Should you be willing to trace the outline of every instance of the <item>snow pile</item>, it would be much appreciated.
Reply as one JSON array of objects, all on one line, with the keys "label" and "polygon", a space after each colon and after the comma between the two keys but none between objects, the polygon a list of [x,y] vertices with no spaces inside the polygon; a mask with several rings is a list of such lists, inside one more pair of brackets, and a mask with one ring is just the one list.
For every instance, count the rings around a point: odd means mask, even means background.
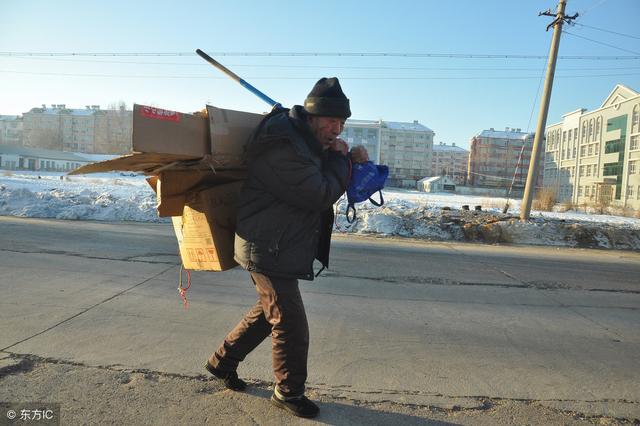
[{"label": "snow pile", "polygon": [[[386,202],[382,207],[376,207],[369,202],[356,205],[357,217],[353,223],[348,223],[345,214],[347,203],[344,198],[336,204],[336,230],[344,233],[369,234],[410,237],[437,241],[450,240],[480,241],[490,243],[510,243],[539,245],[640,250],[640,219],[616,216],[588,214],[577,212],[546,212],[532,211],[530,220],[525,222],[519,220],[520,200],[508,200],[509,206],[507,215],[502,212],[507,200],[503,198],[494,198],[448,194],[432,194],[396,189],[384,190]],[[480,206],[482,211],[475,211],[475,206]],[[462,210],[465,205],[471,210]]]},{"label": "snow pile", "polygon": [[156,210],[156,195],[142,176],[122,176],[118,174],[102,174],[95,176],[67,177],[57,173],[42,173],[38,174],[26,172],[12,173],[3,172],[7,176],[0,176],[0,215],[77,220],[159,222]]},{"label": "snow pile", "polygon": [[[384,192],[385,205],[377,207],[368,202],[357,204],[357,220],[351,224],[347,222],[345,214],[347,204],[345,197],[336,204],[336,232],[408,237],[432,240],[459,240],[559,246],[611,248],[640,250],[640,219],[608,215],[599,215],[576,212],[532,212],[530,221],[522,222],[518,219],[520,200],[509,200],[508,214],[502,214],[507,199],[482,196],[464,196],[453,194],[429,194],[416,191],[387,188]],[[110,173],[79,176],[64,176],[59,173],[16,172],[0,171],[0,215],[78,220],[165,222],[170,219],[157,217],[155,194],[142,176],[133,174]],[[481,206],[481,211],[475,211],[475,206]],[[469,210],[463,210],[463,206],[468,206]]]}]

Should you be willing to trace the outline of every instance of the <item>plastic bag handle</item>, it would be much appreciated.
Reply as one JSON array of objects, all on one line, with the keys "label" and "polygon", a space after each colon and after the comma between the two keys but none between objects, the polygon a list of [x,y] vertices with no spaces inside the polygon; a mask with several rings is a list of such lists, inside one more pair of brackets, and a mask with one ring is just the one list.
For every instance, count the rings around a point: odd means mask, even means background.
[{"label": "plastic bag handle", "polygon": [[[348,204],[346,212],[346,216],[347,222],[351,224],[355,221],[356,217],[356,212],[354,204]],[[352,216],[350,218],[350,211],[352,212]]]},{"label": "plastic bag handle", "polygon": [[[372,197],[369,197],[369,201],[376,206],[382,206],[384,203],[384,199],[381,190],[378,191],[380,197],[380,201],[379,202],[375,201]],[[374,193],[372,196],[375,195]]]}]

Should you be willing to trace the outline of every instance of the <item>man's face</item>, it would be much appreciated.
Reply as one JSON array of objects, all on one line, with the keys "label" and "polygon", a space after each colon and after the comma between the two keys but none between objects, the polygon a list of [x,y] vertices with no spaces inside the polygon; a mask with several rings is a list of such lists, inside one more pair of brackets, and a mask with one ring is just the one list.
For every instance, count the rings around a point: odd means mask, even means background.
[{"label": "man's face", "polygon": [[346,119],[342,118],[321,116],[309,116],[309,125],[313,134],[321,143],[324,149],[328,149],[331,143],[333,143],[338,136],[342,133]]}]

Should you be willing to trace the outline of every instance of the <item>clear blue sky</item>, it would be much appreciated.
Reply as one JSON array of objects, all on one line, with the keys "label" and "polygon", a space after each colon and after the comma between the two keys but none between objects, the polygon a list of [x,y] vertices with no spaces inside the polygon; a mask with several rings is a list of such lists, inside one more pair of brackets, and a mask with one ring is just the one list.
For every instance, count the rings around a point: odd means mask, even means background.
[{"label": "clear blue sky", "polygon": [[[0,52],[111,53],[192,53],[197,47],[209,52],[334,52],[547,55],[552,33],[544,31],[551,18],[538,16],[539,11],[556,8],[557,1],[526,0],[394,1],[189,1],[45,1],[1,0],[0,5]],[[219,54],[214,57],[267,94],[286,105],[300,104],[316,80],[323,76],[338,76],[352,106],[353,118],[404,121],[418,120],[435,131],[437,141],[467,146],[470,137],[485,129],[511,127],[534,131],[539,107],[540,80],[547,60],[541,59],[484,59],[478,58],[299,56],[227,56]],[[120,101],[146,104],[186,112],[202,109],[206,103],[227,108],[259,112],[267,111],[267,105],[196,56],[164,57],[117,56],[97,57],[17,57],[0,54],[0,114],[19,114],[42,104],[64,104],[75,109],[91,104],[107,105]],[[559,55],[640,56],[640,0],[568,0],[567,13],[581,12],[580,25],[564,28],[575,35],[563,35]],[[640,91],[640,59],[610,60],[559,59],[548,122],[560,122],[562,114],[579,108],[596,109],[618,82]],[[618,47],[607,46],[577,37],[581,36]],[[637,38],[626,37],[590,27],[631,35]]]}]

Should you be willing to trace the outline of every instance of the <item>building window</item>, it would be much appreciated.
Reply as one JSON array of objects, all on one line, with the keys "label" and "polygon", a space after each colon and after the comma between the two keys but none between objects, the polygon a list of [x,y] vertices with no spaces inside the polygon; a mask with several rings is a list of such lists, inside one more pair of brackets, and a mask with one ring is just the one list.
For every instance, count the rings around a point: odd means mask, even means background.
[{"label": "building window", "polygon": [[634,190],[633,185],[628,185],[627,188],[627,197],[633,197],[634,193]]},{"label": "building window", "polygon": [[631,127],[631,132],[634,133],[638,132],[640,129],[640,104],[638,104],[634,106],[632,114]]},{"label": "building window", "polygon": [[582,177],[584,176],[585,172],[585,166],[580,166],[579,169],[579,176]]},{"label": "building window", "polygon": [[633,136],[631,136],[630,141],[630,149],[633,150],[638,149],[639,147],[639,136],[637,135]]},{"label": "building window", "polygon": [[630,161],[629,164],[629,174],[636,174],[637,172],[637,162],[635,161]]},{"label": "building window", "polygon": [[586,155],[586,146],[584,145],[580,147],[580,156],[583,157]]},{"label": "building window", "polygon": [[595,134],[595,140],[599,140],[600,136],[600,131],[602,119],[601,117],[598,117],[596,121]]},{"label": "building window", "polygon": [[589,156],[593,154],[593,146],[594,145],[590,144],[588,146],[588,154]]},{"label": "building window", "polygon": [[578,194],[577,192],[578,197],[582,197],[583,192],[583,188],[582,186],[578,186]]},{"label": "building window", "polygon": [[586,176],[591,176],[591,165],[587,165],[586,168]]}]

